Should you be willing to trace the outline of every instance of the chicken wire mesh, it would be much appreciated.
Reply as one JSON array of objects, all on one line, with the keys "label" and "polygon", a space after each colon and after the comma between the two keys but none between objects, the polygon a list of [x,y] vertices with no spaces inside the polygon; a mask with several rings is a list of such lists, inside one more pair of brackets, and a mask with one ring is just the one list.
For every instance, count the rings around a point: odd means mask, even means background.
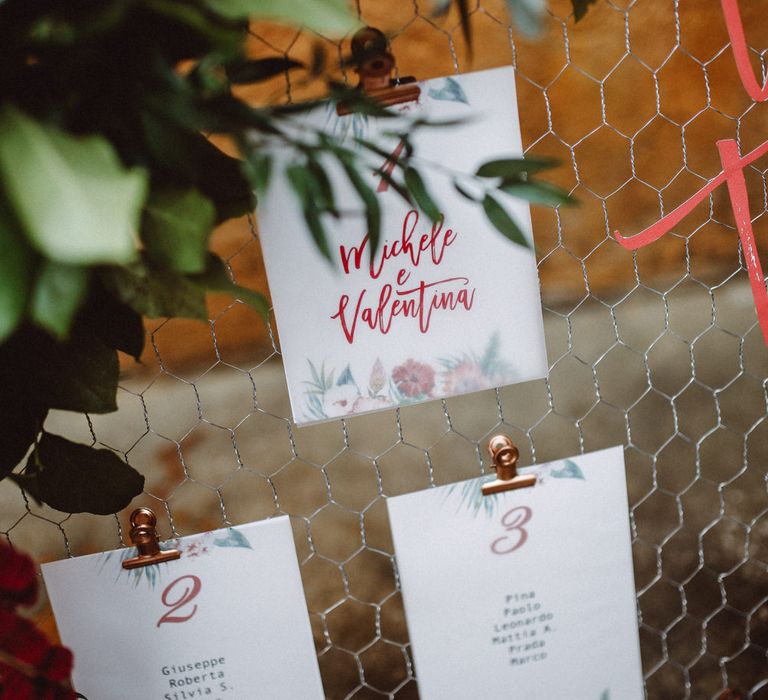
[{"label": "chicken wire mesh", "polygon": [[[766,357],[726,193],[717,191],[667,237],[633,255],[617,246],[610,232],[635,233],[670,211],[720,171],[715,140],[735,137],[744,153],[768,136],[765,106],[750,101],[739,82],[717,0],[600,0],[577,25],[567,0],[550,3],[542,38],[527,41],[510,28],[500,0],[471,2],[475,47],[468,52],[456,16],[435,17],[427,0],[357,1],[362,20],[390,32],[400,72],[424,78],[511,63],[515,65],[525,153],[558,157],[564,164],[549,178],[573,192],[582,206],[566,210],[533,210],[550,368],[549,379],[301,429],[292,425],[276,335],[264,335],[253,312],[239,302],[215,301],[209,326],[177,320],[147,323],[149,345],[141,366],[124,364],[116,414],[85,418],[55,412],[45,427],[116,451],[146,476],[146,493],[135,503],[156,509],[164,538],[280,514],[290,514],[326,693],[331,698],[418,698],[386,510],[386,497],[487,472],[485,445],[490,434],[506,432],[518,443],[524,465],[618,444],[625,445],[642,654],[648,698],[712,698],[728,685],[755,699],[768,697],[768,535]],[[0,529],[11,542],[44,561],[123,545],[125,516],[65,515],[29,501],[7,481],[0,488]],[[256,225],[251,219],[218,233],[214,242],[240,284],[264,285]],[[330,55],[342,56],[346,45],[292,30],[257,25],[250,40],[254,55],[279,54],[302,61],[319,45]],[[742,7],[754,67],[763,74],[768,23],[765,2]],[[768,219],[765,171],[759,162],[746,173],[758,242]],[[287,75],[267,87],[297,100],[312,89]]]}]

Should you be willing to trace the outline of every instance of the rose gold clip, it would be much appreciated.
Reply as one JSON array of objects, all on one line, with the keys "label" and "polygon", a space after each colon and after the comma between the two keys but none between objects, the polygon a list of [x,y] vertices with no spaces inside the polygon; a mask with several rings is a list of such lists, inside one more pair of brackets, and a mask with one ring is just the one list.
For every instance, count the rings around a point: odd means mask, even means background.
[{"label": "rose gold clip", "polygon": [[[379,30],[369,27],[365,27],[357,32],[352,39],[351,46],[353,58],[357,66],[355,70],[361,78],[358,87],[371,98],[384,105],[389,106],[417,100],[422,93],[413,76],[392,79],[392,74],[395,64],[395,58],[390,52],[386,36]],[[349,114],[351,110],[347,104],[340,102],[337,106],[337,114],[342,115]]]},{"label": "rose gold clip", "polygon": [[156,530],[157,519],[155,513],[149,508],[143,507],[134,510],[130,517],[131,527],[129,535],[132,542],[138,550],[138,556],[124,560],[121,565],[125,569],[132,569],[163,562],[179,559],[182,554],[176,550],[160,550],[158,536]]},{"label": "rose gold clip", "polygon": [[727,688],[718,696],[718,700],[742,700],[743,696],[740,690],[731,688]]},{"label": "rose gold clip", "polygon": [[497,480],[486,483],[482,486],[482,494],[486,495],[533,486],[536,482],[537,478],[535,474],[517,475],[517,464],[519,456],[519,452],[510,438],[504,435],[496,435],[490,439],[488,448],[497,474]]}]

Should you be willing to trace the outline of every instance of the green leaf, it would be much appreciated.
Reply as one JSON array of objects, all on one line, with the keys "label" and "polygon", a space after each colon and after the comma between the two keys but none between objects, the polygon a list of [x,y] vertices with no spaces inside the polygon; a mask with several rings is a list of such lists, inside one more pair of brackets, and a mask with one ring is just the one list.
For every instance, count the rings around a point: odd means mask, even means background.
[{"label": "green leaf", "polygon": [[139,262],[121,268],[106,268],[101,271],[101,279],[105,286],[121,302],[143,316],[151,318],[174,317],[183,317],[206,321],[208,317],[204,291],[187,277],[173,272],[162,270],[154,270]]},{"label": "green leaf", "polygon": [[487,194],[483,200],[483,208],[490,222],[506,237],[511,241],[519,245],[530,248],[531,246],[529,242],[516,223],[499,203],[496,199]]},{"label": "green leaf", "polygon": [[82,265],[107,262],[124,263],[136,258],[134,234],[147,187],[147,174],[139,168],[125,169],[109,141],[99,135],[80,139],[38,122],[7,104],[0,111],[0,175],[9,203],[34,246],[50,259],[67,264]]},{"label": "green leaf", "polygon": [[476,173],[478,177],[499,178],[518,178],[523,175],[533,173],[552,168],[558,165],[560,162],[554,159],[537,157],[531,157],[527,158],[515,158],[501,159],[489,161],[480,166]]},{"label": "green leaf", "polygon": [[441,216],[441,212],[431,197],[421,176],[415,168],[409,167],[405,169],[405,184],[421,210],[434,222],[438,220]]},{"label": "green leaf", "polygon": [[263,193],[268,187],[271,177],[273,165],[273,159],[271,155],[255,148],[242,148],[244,153],[248,167],[246,171],[252,184],[254,189],[259,193]]},{"label": "green leaf", "polygon": [[229,62],[225,67],[226,76],[232,84],[250,84],[264,81],[278,75],[284,75],[287,71],[305,66],[302,63],[285,57],[270,57],[256,60],[240,59]]},{"label": "green leaf", "polygon": [[349,157],[340,156],[339,160],[343,167],[347,176],[364,205],[367,230],[371,246],[370,251],[372,258],[378,250],[381,230],[381,211],[378,197],[372,188],[365,182],[353,161]]},{"label": "green leaf", "polygon": [[555,207],[562,205],[572,205],[577,202],[569,196],[567,192],[549,183],[534,181],[523,182],[515,181],[502,183],[498,189],[504,192],[526,200],[534,204],[538,204]]},{"label": "green leaf", "polygon": [[0,344],[16,329],[23,317],[29,293],[33,263],[33,254],[16,231],[16,223],[6,208],[4,200],[0,193]]},{"label": "green leaf", "polygon": [[239,159],[228,156],[200,134],[194,136],[193,156],[195,169],[192,182],[202,193],[213,201],[216,207],[216,223],[253,212],[256,202],[251,183],[245,175],[244,165]]},{"label": "green leaf", "polygon": [[530,36],[535,36],[539,34],[541,30],[541,19],[546,7],[544,0],[507,0],[507,7],[512,18],[519,29],[524,33]]},{"label": "green leaf", "polygon": [[215,48],[221,51],[237,51],[241,46],[243,39],[243,29],[228,20],[213,16],[203,8],[194,3],[183,0],[142,0],[144,4],[162,18],[167,20],[174,30],[174,40],[187,44],[194,37],[198,37],[206,42],[206,47]]},{"label": "green leaf", "polygon": [[226,293],[252,306],[260,315],[266,324],[269,325],[269,303],[265,296],[259,292],[237,285],[232,281],[222,260],[213,254],[209,254],[206,269],[203,274],[189,277],[193,283],[208,291]]},{"label": "green leaf", "polygon": [[338,216],[332,184],[320,162],[310,153],[307,162],[308,173],[314,181],[312,188],[316,196],[320,211],[328,211]]},{"label": "green leaf", "polygon": [[145,110],[140,114],[143,139],[158,170],[169,175],[166,179],[176,186],[188,185],[195,188],[214,202],[216,209],[216,223],[252,212],[256,204],[252,185],[246,174],[247,169],[244,163],[225,154],[201,134],[184,131],[165,117]]},{"label": "green leaf", "polygon": [[145,342],[145,335],[142,316],[127,305],[117,300],[113,294],[106,289],[98,276],[93,280],[89,297],[80,314],[80,318],[100,339],[107,346],[127,353],[138,361],[142,354]]},{"label": "green leaf", "polygon": [[457,182],[454,182],[454,187],[457,192],[464,198],[474,203],[478,203],[480,200],[470,192]]},{"label": "green leaf", "polygon": [[68,336],[72,322],[86,295],[90,273],[88,268],[71,266],[45,260],[39,270],[32,292],[29,309],[29,318],[56,337],[63,339]]},{"label": "green leaf", "polygon": [[144,477],[109,450],[90,447],[72,442],[54,434],[44,433],[31,456],[24,474],[14,475],[17,483],[39,500],[60,511],[68,513],[86,512],[101,515],[108,515],[119,511],[129,505],[131,501],[143,491]]},{"label": "green leaf", "polygon": [[38,366],[47,364],[45,358],[36,362],[35,357],[39,352],[42,344],[56,345],[53,339],[41,330],[23,324],[13,335],[0,345],[0,419],[2,423],[2,438],[0,442],[0,479],[6,477],[20,462],[40,431],[48,410],[43,401],[43,397],[37,394],[30,386]]},{"label": "green leaf", "polygon": [[596,0],[571,0],[574,12],[574,17],[576,22],[582,19],[587,13],[589,5],[594,4],[598,1]]},{"label": "green leaf", "polygon": [[0,442],[0,479],[7,477],[23,458],[27,451],[38,435],[47,414],[47,409],[39,404],[29,403],[23,395],[9,391],[9,386],[4,386],[0,394],[0,413],[3,417],[3,438]]},{"label": "green leaf", "polygon": [[37,376],[31,381],[33,393],[51,408],[99,414],[111,412],[117,409],[116,395],[119,372],[119,365],[116,352],[102,343],[96,336],[89,333],[82,332],[77,335],[73,334],[68,343],[60,346],[48,354],[47,367],[37,366]]},{"label": "green leaf", "polygon": [[104,413],[116,410],[115,398],[119,372],[117,355],[114,349],[108,347],[87,326],[77,321],[73,327],[68,342],[59,342],[46,332],[32,325],[24,325],[0,347],[0,391],[16,392],[30,403],[51,408],[92,413]]},{"label": "green leaf", "polygon": [[459,11],[461,27],[462,27],[462,32],[468,47],[471,52],[472,44],[472,38],[468,0],[456,0]]},{"label": "green leaf", "polygon": [[384,168],[381,168],[376,171],[376,175],[381,177],[401,198],[409,206],[413,207],[413,199],[410,193],[405,186],[404,183],[399,182],[387,172]]},{"label": "green leaf", "polygon": [[345,0],[271,0],[204,0],[206,6],[217,13],[230,18],[250,17],[255,20],[260,19],[277,21],[294,26],[302,26],[322,34],[340,36],[359,27],[359,23]]},{"label": "green leaf", "polygon": [[215,216],[215,208],[212,201],[194,189],[166,189],[154,191],[146,205],[142,225],[141,234],[149,258],[159,266],[176,272],[187,273],[197,273],[205,270],[208,239],[214,224]]},{"label": "green leaf", "polygon": [[48,45],[71,45],[91,39],[98,35],[112,31],[123,21],[130,8],[123,2],[116,2],[106,0],[89,9],[87,21],[83,21],[78,16],[77,10],[68,16],[64,13],[54,15],[43,11],[34,13],[34,18],[29,27],[29,37],[36,43]]},{"label": "green leaf", "polygon": [[286,168],[286,177],[300,203],[304,217],[312,237],[319,251],[329,262],[333,263],[333,259],[315,199],[316,189],[316,183],[310,175],[307,167],[302,165],[291,165]]}]

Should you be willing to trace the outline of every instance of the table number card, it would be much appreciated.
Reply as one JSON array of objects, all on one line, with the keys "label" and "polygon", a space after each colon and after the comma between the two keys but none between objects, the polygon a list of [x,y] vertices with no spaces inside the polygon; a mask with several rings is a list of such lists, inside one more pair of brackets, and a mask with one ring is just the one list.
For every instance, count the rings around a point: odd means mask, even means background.
[{"label": "table number card", "polygon": [[[370,243],[358,196],[337,162],[326,164],[338,207],[346,212],[341,218],[324,217],[333,266],[318,252],[286,177],[275,177],[258,207],[260,233],[278,329],[294,419],[301,424],[476,391],[545,376],[547,368],[537,274],[533,250],[509,242],[488,223],[481,206],[459,196],[446,170],[470,175],[485,161],[522,155],[513,69],[501,68],[422,82],[419,101],[393,107],[409,119],[422,118],[438,121],[462,120],[460,125],[422,128],[411,135],[426,183],[444,217],[434,225],[426,215],[408,206],[376,171],[386,164],[370,159],[366,182],[375,191],[382,212],[381,243],[373,262],[370,258]],[[338,116],[331,105],[304,116],[302,124],[332,134],[354,149],[358,138],[376,142],[386,153],[398,153],[399,141],[386,133],[398,129],[397,119],[379,119],[358,114]],[[527,238],[531,239],[530,213],[525,201],[499,195]]]},{"label": "table number card", "polygon": [[170,543],[182,553],[179,560],[126,571],[120,566],[123,560],[136,554],[132,548],[44,564],[43,574],[63,643],[73,649],[75,660],[73,680],[75,688],[90,700],[124,697],[164,700],[267,698],[274,700],[319,699],[324,697],[288,517],[278,518],[189,537]]},{"label": "table number card", "polygon": [[644,700],[622,447],[617,447],[538,467],[539,482],[533,487],[483,497],[479,491],[487,477],[392,498],[387,500],[421,698],[425,700],[506,700],[521,698],[589,700]]}]

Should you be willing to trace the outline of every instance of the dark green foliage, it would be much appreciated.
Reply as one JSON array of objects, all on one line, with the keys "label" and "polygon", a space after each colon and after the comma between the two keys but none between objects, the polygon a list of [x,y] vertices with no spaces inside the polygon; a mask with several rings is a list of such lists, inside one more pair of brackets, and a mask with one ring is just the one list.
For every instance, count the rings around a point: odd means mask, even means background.
[{"label": "dark green foliage", "polygon": [[[175,0],[74,0],[67,2],[10,0],[0,3],[0,359],[0,411],[4,433],[0,453],[0,477],[9,476],[35,441],[33,458],[15,479],[34,496],[64,511],[114,512],[141,491],[141,479],[113,454],[40,433],[49,408],[98,413],[116,410],[119,350],[139,358],[145,342],[141,316],[187,316],[206,320],[205,289],[209,288],[239,296],[266,317],[269,306],[262,295],[236,287],[227,276],[215,273],[206,247],[213,224],[251,211],[255,205],[254,187],[267,179],[263,166],[256,175],[246,162],[225,155],[201,134],[221,131],[240,141],[249,128],[274,133],[273,119],[232,97],[229,83],[259,80],[299,66],[280,57],[254,61],[242,58],[249,8],[261,3],[215,3]],[[179,61],[195,61],[193,70],[178,71]],[[135,240],[137,229],[145,249],[140,258]]]},{"label": "dark green foliage", "polygon": [[530,247],[530,244],[522,232],[517,224],[500,203],[490,194],[486,194],[482,202],[483,207],[489,220],[495,227],[499,231],[506,237],[513,242],[521,246]]},{"label": "dark green foliage", "polygon": [[92,448],[69,441],[59,436],[44,432],[30,456],[23,474],[14,475],[14,479],[37,500],[44,502],[61,511],[74,513],[87,512],[105,515],[116,512],[127,506],[133,498],[142,492],[144,484],[144,477],[109,450]]},{"label": "dark green foliage", "polygon": [[590,5],[595,4],[598,0],[571,0],[573,6],[574,12],[574,18],[576,22],[583,18],[586,14]]},{"label": "dark green foliage", "polygon": [[[75,444],[42,431],[49,408],[100,414],[115,410],[119,367],[117,350],[139,359],[145,343],[141,316],[207,319],[206,291],[224,292],[250,305],[268,322],[270,306],[262,294],[236,286],[223,262],[207,251],[211,229],[221,221],[251,212],[271,177],[287,177],[319,251],[332,258],[324,224],[346,207],[338,203],[325,167],[331,159],[340,166],[356,193],[375,253],[381,237],[381,210],[373,185],[381,179],[435,221],[442,215],[428,191],[423,174],[429,166],[416,163],[409,131],[440,126],[418,119],[392,135],[403,147],[391,171],[373,173],[367,156],[390,157],[378,145],[360,140],[354,150],[321,133],[299,139],[287,123],[298,113],[317,107],[320,102],[252,108],[232,93],[231,84],[263,81],[291,71],[317,79],[326,62],[318,46],[307,67],[284,56],[244,57],[249,15],[306,26],[321,33],[343,35],[357,24],[344,0],[0,0],[0,423],[5,431],[0,446],[0,478],[11,477],[33,496],[62,511],[108,513],[124,507],[142,489],[143,479],[112,452]],[[475,175],[449,173],[456,181],[473,180],[467,196],[482,204],[491,222],[516,244],[529,245],[510,216],[490,192],[501,191],[551,206],[566,202],[568,196],[551,186],[529,180],[529,174],[551,166],[551,161],[510,159],[484,165]],[[329,96],[365,116],[396,121],[396,115],[356,89],[329,81]],[[239,158],[228,156],[207,139],[208,134],[223,134],[239,149]],[[278,173],[266,143],[281,145],[294,156]],[[539,0],[509,0],[525,22],[537,14]],[[470,38],[471,3],[457,0],[466,37]],[[31,448],[31,456],[22,471],[14,471]]]}]

